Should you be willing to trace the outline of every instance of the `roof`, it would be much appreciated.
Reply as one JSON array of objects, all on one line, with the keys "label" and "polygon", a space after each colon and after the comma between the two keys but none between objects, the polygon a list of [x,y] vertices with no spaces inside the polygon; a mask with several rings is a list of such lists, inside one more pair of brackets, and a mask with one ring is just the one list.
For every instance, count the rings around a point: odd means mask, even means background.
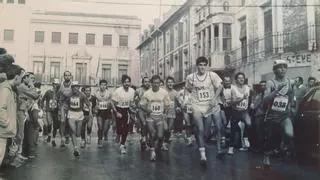
[{"label": "roof", "polygon": [[120,19],[137,20],[142,20],[135,16],[131,16],[119,15],[103,14],[85,13],[77,12],[73,12],[55,11],[35,11],[31,13],[34,14],[47,15],[64,16],[68,16],[81,17],[85,17],[102,18],[107,18]]}]

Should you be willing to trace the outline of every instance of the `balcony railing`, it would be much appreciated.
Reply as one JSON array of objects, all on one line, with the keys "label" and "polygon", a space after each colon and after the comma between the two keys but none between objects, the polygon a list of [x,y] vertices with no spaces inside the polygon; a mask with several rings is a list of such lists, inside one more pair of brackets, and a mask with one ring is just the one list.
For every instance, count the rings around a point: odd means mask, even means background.
[{"label": "balcony railing", "polygon": [[[229,66],[233,67],[249,63],[249,64],[258,60],[264,60],[273,55],[278,54],[290,52],[304,51],[311,50],[315,50],[320,47],[315,46],[320,43],[320,33],[316,31],[320,28],[320,24],[316,25],[306,25],[298,27],[289,31],[285,31],[281,33],[267,33],[261,38],[257,38],[254,40],[249,40],[246,46],[233,49],[226,53],[230,58],[230,64],[226,63],[226,67]],[[244,54],[247,52],[247,55]],[[312,46],[310,49],[310,45]],[[246,50],[246,52],[243,51]]]}]

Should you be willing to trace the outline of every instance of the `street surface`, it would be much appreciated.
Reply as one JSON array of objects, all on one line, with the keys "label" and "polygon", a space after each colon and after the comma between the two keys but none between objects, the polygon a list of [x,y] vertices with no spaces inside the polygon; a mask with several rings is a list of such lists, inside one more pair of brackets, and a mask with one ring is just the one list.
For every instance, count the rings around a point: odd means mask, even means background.
[{"label": "street surface", "polygon": [[133,140],[133,144],[127,146],[128,153],[125,155],[120,155],[118,145],[110,141],[106,147],[101,149],[97,148],[96,140],[94,137],[91,145],[81,150],[81,155],[79,159],[75,159],[72,152],[71,143],[67,148],[61,149],[60,147],[52,148],[50,144],[39,142],[37,158],[16,169],[2,169],[1,175],[3,179],[8,180],[214,180],[294,180],[320,180],[320,172],[313,169],[298,165],[294,163],[282,162],[278,160],[274,160],[270,170],[257,169],[256,167],[262,159],[261,155],[243,152],[237,152],[232,156],[227,156],[223,159],[217,159],[215,145],[211,145],[206,149],[210,152],[208,155],[208,163],[206,167],[201,165],[199,161],[199,154],[195,147],[186,147],[183,138],[174,138],[170,148],[169,152],[163,152],[157,156],[157,162],[149,162],[149,152],[145,152],[141,153],[139,149],[139,143],[137,135]]}]

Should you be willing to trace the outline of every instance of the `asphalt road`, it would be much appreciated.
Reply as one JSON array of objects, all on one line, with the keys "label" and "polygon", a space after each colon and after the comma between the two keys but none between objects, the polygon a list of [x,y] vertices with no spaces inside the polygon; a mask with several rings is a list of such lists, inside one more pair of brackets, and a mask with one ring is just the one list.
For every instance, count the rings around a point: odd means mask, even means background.
[{"label": "asphalt road", "polygon": [[168,152],[160,152],[156,162],[149,162],[149,152],[141,152],[139,148],[139,142],[136,137],[132,144],[127,146],[128,153],[120,156],[119,147],[116,143],[111,142],[101,150],[97,148],[96,140],[89,146],[81,150],[81,154],[79,159],[74,159],[71,146],[61,149],[60,147],[52,148],[50,144],[40,142],[38,148],[38,157],[17,169],[1,169],[2,179],[11,180],[111,180],[214,180],[268,180],[272,179],[277,180],[320,180],[320,172],[308,167],[297,165],[296,163],[282,162],[278,160],[273,161],[272,168],[268,170],[257,169],[256,166],[260,164],[262,157],[263,156],[246,152],[237,152],[232,156],[226,156],[222,159],[216,158],[216,149],[214,145],[209,145],[207,149],[208,153],[208,161],[207,166],[200,165],[199,154],[195,146],[186,148],[183,138],[178,138],[173,141]]}]

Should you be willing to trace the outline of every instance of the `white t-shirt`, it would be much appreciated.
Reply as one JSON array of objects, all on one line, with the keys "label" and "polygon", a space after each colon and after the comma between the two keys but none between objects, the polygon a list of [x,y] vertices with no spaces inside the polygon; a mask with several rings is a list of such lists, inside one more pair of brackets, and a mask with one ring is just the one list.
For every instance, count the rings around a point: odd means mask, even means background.
[{"label": "white t-shirt", "polygon": [[230,107],[231,105],[232,98],[231,95],[231,88],[223,88],[223,97],[222,101],[224,106],[226,107]]},{"label": "white t-shirt", "polygon": [[122,86],[118,88],[117,88],[112,95],[112,100],[118,103],[116,106],[122,108],[129,108],[132,102],[133,103],[134,101],[134,97],[135,93],[134,89],[129,87],[128,91],[125,91],[123,87]]},{"label": "white t-shirt", "polygon": [[171,102],[170,97],[167,91],[161,88],[160,87],[159,91],[155,92],[151,89],[145,92],[141,99],[140,104],[142,106],[147,106],[148,109],[152,111],[152,112],[150,115],[151,119],[158,119],[162,118],[164,113],[164,109],[169,107],[170,103]]},{"label": "white t-shirt", "polygon": [[[245,94],[250,94],[250,89],[248,85],[244,85],[244,86],[240,88],[240,87],[233,85],[231,87],[231,96],[233,101],[235,101],[240,98],[243,98]],[[239,111],[243,111],[248,109],[249,97],[249,96],[245,99],[244,99],[240,102],[234,105],[234,109]]]},{"label": "white t-shirt", "polygon": [[[206,112],[209,110],[209,106],[212,102],[212,100],[215,95],[215,89],[219,88],[222,84],[222,80],[216,73],[209,71],[211,72],[206,72],[204,75],[200,76],[196,73],[191,74],[187,76],[186,81],[186,88],[191,89],[191,92],[189,100],[193,107],[193,109],[197,109],[201,111],[202,112]],[[219,102],[217,98],[216,103]]]}]

